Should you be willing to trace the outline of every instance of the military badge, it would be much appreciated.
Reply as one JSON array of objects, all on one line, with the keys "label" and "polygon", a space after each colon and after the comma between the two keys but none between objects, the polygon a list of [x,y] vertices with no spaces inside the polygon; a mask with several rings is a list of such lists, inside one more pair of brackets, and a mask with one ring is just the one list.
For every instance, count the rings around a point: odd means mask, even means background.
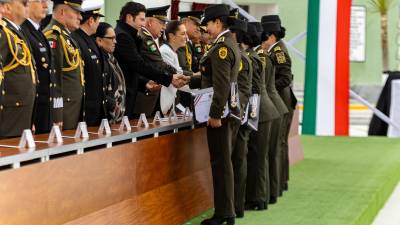
[{"label": "military badge", "polygon": [[283,52],[278,52],[280,53],[276,53],[276,57],[278,64],[281,64],[286,63],[286,58]]},{"label": "military badge", "polygon": [[225,59],[227,56],[228,51],[226,47],[221,47],[221,49],[220,47],[218,52],[219,54],[219,58],[221,59]]},{"label": "military badge", "polygon": [[149,49],[151,52],[155,52],[157,49],[156,45],[154,44],[150,46],[149,45]]}]

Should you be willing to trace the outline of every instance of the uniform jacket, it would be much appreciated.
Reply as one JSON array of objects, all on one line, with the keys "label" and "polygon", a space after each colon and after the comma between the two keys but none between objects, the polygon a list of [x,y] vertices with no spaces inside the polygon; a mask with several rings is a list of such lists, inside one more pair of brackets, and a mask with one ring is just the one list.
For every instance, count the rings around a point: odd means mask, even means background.
[{"label": "uniform jacket", "polygon": [[106,95],[107,79],[106,75],[104,71],[104,59],[101,52],[97,46],[95,42],[94,38],[88,35],[82,30],[78,29],[78,30],[73,32],[72,36],[79,45],[84,63],[85,89],[85,119],[88,126],[96,126],[100,125],[102,119],[106,118],[106,101],[105,97]]},{"label": "uniform jacket", "polygon": [[[3,78],[1,87],[0,118],[0,137],[9,137],[20,136],[24,129],[30,129],[32,126],[32,118],[35,100],[36,92],[37,75],[34,67],[34,63],[29,46],[21,30],[17,30],[11,23],[0,20],[0,54],[3,60]],[[16,53],[16,59],[13,55],[12,52]],[[9,48],[11,44],[12,49]]]},{"label": "uniform jacket", "polygon": [[230,96],[231,83],[237,81],[241,58],[240,52],[236,42],[233,40],[231,32],[228,31],[222,35],[215,41],[213,45],[200,61],[200,65],[202,74],[202,88],[213,87],[214,91],[213,99],[211,104],[209,116],[216,119],[223,117],[224,108]]},{"label": "uniform jacket", "polygon": [[28,20],[26,20],[21,27],[26,35],[29,43],[32,50],[32,54],[35,60],[38,78],[37,88],[36,111],[34,122],[36,130],[36,133],[45,133],[49,132],[54,122],[61,122],[54,120],[54,114],[60,113],[60,108],[55,108],[54,102],[63,97],[61,95],[57,96],[54,89],[55,88],[54,84],[56,83],[54,72],[54,66],[51,59],[50,47],[43,33],[35,28],[33,24]]},{"label": "uniform jacket", "polygon": [[56,95],[61,95],[63,98],[54,103],[58,108],[62,108],[62,114],[57,116],[61,116],[63,123],[63,129],[75,129],[80,121],[85,118],[84,103],[83,95],[85,96],[83,63],[78,45],[72,37],[70,32],[61,24],[57,20],[52,19],[49,24],[44,30],[45,35],[49,43],[52,56],[52,60],[54,63],[55,77],[56,83],[54,84]]}]

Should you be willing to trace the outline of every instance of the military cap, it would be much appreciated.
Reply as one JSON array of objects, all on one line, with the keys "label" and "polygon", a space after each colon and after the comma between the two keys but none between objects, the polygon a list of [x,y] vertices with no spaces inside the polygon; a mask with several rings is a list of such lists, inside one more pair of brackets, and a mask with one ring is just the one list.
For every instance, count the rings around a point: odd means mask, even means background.
[{"label": "military cap", "polygon": [[257,30],[257,25],[253,22],[248,22],[247,25],[247,33],[250,35],[258,35],[260,31]]},{"label": "military cap", "polygon": [[198,25],[200,25],[201,21],[201,17],[203,13],[202,11],[186,11],[182,12],[179,12],[178,15],[180,18],[180,19],[187,18],[191,19],[193,21]]},{"label": "military cap", "polygon": [[104,0],[84,0],[82,6],[81,6],[83,13],[81,14],[88,16],[92,15],[102,17],[104,17],[103,13],[102,15],[101,12],[101,8],[102,8],[104,4]]},{"label": "military cap", "polygon": [[83,0],[53,0],[54,4],[54,6],[58,5],[63,4],[67,5],[76,10],[82,12],[82,8],[81,8]]},{"label": "military cap", "polygon": [[241,14],[240,13],[238,8],[234,8],[236,9],[232,9],[230,12],[229,18],[230,17],[236,19],[238,19],[242,20],[247,21],[247,18],[245,17]]},{"label": "military cap", "polygon": [[277,22],[265,22],[267,23],[262,23],[262,25],[264,32],[272,32],[281,31],[281,27],[279,23]]},{"label": "military cap", "polygon": [[148,8],[146,13],[146,17],[153,17],[158,19],[162,21],[169,21],[167,16],[167,12],[170,7],[170,5],[166,5],[166,6],[152,8]]},{"label": "military cap", "polygon": [[251,24],[255,26],[258,33],[259,32],[263,32],[263,30],[262,26],[260,22],[250,22],[247,24]]},{"label": "military cap", "polygon": [[230,13],[229,6],[225,4],[215,4],[217,5],[212,5],[206,8],[204,14],[203,19],[202,17],[201,25],[207,25],[208,22],[215,19],[223,17],[229,17],[230,15]]},{"label": "military cap", "polygon": [[234,24],[230,26],[230,30],[237,31],[241,31],[245,33],[247,32],[247,22],[243,20],[237,19],[232,23]]},{"label": "military cap", "polygon": [[279,15],[266,15],[261,18],[261,23],[272,22],[278,22],[279,24],[280,25],[281,25],[281,21]]}]

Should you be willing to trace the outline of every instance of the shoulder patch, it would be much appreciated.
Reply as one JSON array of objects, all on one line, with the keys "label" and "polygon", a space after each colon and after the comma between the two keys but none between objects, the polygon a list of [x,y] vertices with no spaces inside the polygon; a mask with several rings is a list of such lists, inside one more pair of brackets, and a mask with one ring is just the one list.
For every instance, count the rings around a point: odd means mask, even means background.
[{"label": "shoulder patch", "polygon": [[225,41],[225,37],[223,36],[221,36],[217,41],[216,43],[223,43]]},{"label": "shoulder patch", "polygon": [[264,54],[264,50],[263,49],[259,49],[257,52],[257,54]]},{"label": "shoulder patch", "polygon": [[227,48],[225,47],[220,47],[218,51],[219,57],[219,58],[224,60],[227,56],[228,52]]},{"label": "shoulder patch", "polygon": [[276,53],[276,55],[277,63],[280,64],[286,63],[287,59],[286,61],[286,57],[284,53],[283,52],[280,52]]},{"label": "shoulder patch", "polygon": [[152,45],[148,45],[148,48],[150,52],[155,52],[157,49],[156,45],[154,42]]},{"label": "shoulder patch", "polygon": [[265,66],[266,62],[266,57],[262,56],[259,57],[261,61]]},{"label": "shoulder patch", "polygon": [[280,46],[276,46],[275,48],[274,46],[274,51],[277,52],[277,51],[281,51],[281,47]]}]

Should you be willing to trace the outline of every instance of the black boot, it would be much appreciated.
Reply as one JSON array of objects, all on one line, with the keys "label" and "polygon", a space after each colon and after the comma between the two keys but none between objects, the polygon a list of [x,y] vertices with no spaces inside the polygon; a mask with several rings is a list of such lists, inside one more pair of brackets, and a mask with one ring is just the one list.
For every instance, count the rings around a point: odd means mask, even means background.
[{"label": "black boot", "polygon": [[245,209],[248,210],[264,210],[268,209],[268,205],[267,202],[262,201],[259,201],[255,202],[247,202],[245,205]]},{"label": "black boot", "polygon": [[237,210],[236,212],[235,210],[236,216],[236,218],[243,218],[244,216],[244,211],[242,210]]},{"label": "black boot", "polygon": [[208,219],[202,221],[201,224],[202,225],[221,225],[225,223],[226,221],[226,225],[234,225],[235,223],[235,217],[219,217],[214,215],[214,216]]},{"label": "black boot", "polygon": [[274,196],[270,196],[269,204],[276,204],[277,202],[277,197]]}]

